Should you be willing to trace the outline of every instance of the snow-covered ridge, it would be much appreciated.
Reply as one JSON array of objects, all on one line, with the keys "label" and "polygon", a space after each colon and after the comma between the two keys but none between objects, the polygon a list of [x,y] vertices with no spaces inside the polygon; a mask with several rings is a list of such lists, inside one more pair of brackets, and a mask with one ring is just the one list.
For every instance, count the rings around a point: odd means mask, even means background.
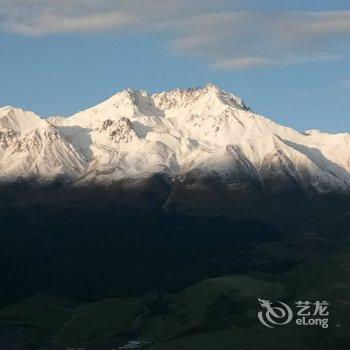
[{"label": "snow-covered ridge", "polygon": [[302,133],[280,125],[250,110],[240,98],[222,90],[215,85],[209,84],[203,88],[189,89],[178,89],[151,95],[144,91],[126,90],[116,94],[104,102],[66,118],[58,117],[43,119],[33,113],[10,107],[0,108],[0,181],[11,181],[21,178],[34,178],[40,181],[49,181],[58,177],[80,184],[87,184],[93,182],[106,183],[125,178],[137,178],[160,172],[176,177],[192,173],[202,176],[215,174],[228,182],[241,183],[254,181],[263,186],[272,181],[281,186],[292,183],[297,184],[305,189],[315,189],[319,191],[350,191],[350,134],[328,134],[313,130]]}]

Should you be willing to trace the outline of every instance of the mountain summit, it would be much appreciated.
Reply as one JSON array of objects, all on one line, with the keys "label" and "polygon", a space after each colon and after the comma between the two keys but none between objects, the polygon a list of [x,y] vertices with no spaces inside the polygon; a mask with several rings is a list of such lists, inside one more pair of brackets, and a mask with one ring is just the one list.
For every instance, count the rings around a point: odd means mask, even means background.
[{"label": "mountain summit", "polygon": [[173,179],[201,179],[214,176],[230,188],[248,185],[264,187],[271,186],[281,188],[293,186],[306,190],[315,190],[319,192],[350,190],[350,134],[330,134],[314,131],[303,133],[280,125],[250,110],[240,98],[211,84],[202,88],[188,89],[177,89],[151,95],[144,91],[126,90],[93,107],[66,118],[58,117],[43,119],[33,113],[10,107],[0,108],[0,181],[7,182],[24,179],[46,182],[59,178],[64,182],[85,185],[93,183],[109,183],[124,179],[142,179],[160,172]]}]

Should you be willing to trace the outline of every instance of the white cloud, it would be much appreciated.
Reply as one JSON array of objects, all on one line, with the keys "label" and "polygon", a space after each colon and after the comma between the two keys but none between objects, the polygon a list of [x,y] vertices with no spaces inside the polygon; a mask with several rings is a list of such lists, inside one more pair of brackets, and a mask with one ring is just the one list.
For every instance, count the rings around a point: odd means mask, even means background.
[{"label": "white cloud", "polygon": [[[174,30],[176,29],[176,36],[172,43],[173,49],[179,53],[188,53],[204,57],[210,61],[214,67],[226,69],[236,69],[275,65],[278,64],[282,65],[299,64],[312,61],[323,61],[336,60],[350,51],[350,29],[347,24],[336,26],[333,22],[338,18],[347,18],[350,23],[350,12],[338,13],[330,12],[327,17],[325,13],[279,13],[231,12],[229,13],[213,13],[196,16],[174,23]],[[318,28],[323,23],[322,31],[314,28]]]},{"label": "white cloud", "polygon": [[260,12],[244,11],[244,7],[250,0],[244,1],[220,0],[216,1],[200,0],[74,0],[0,0],[0,26],[5,31],[30,36],[35,36],[74,32],[85,33],[111,31],[118,33],[129,31],[140,32],[147,32],[160,36],[164,34],[170,50],[173,54],[190,55],[203,58],[211,67],[225,70],[236,69],[246,69],[266,66],[300,64],[307,62],[336,60],[350,53],[350,11],[300,12]]},{"label": "white cloud", "polygon": [[141,1],[135,0],[20,0],[0,0],[0,24],[3,29],[10,32],[32,36],[42,35],[65,32],[88,32],[108,30],[113,29],[117,31],[124,28],[128,29],[133,28],[149,30],[155,23],[170,19],[182,13],[192,13],[203,6],[191,6],[187,0],[145,0]]},{"label": "white cloud", "polygon": [[29,36],[37,36],[57,33],[76,32],[90,32],[116,30],[134,25],[136,19],[132,12],[121,9],[115,9],[111,1],[76,0],[72,1],[64,0],[0,0],[0,16],[2,27],[6,31]]},{"label": "white cloud", "polygon": [[278,65],[285,66],[300,64],[311,62],[334,61],[342,59],[342,55],[314,55],[308,56],[290,55],[286,55],[280,60],[271,58],[257,57],[245,57],[237,58],[225,61],[218,62],[211,65],[210,67],[225,70],[237,70],[253,68],[272,66]]},{"label": "white cloud", "polygon": [[33,23],[9,23],[7,26],[7,30],[13,32],[29,36],[33,36],[46,34],[70,32],[91,32],[113,30],[119,28],[123,28],[135,21],[133,17],[127,13],[117,12],[112,12],[107,14],[93,14],[82,17],[76,16],[66,16],[58,17],[52,14],[44,14]]},{"label": "white cloud", "polygon": [[277,63],[275,60],[263,58],[264,57],[240,57],[242,58],[237,58],[229,60],[216,63],[211,65],[214,68],[218,68],[224,70],[231,70],[255,68],[258,67],[275,65]]}]

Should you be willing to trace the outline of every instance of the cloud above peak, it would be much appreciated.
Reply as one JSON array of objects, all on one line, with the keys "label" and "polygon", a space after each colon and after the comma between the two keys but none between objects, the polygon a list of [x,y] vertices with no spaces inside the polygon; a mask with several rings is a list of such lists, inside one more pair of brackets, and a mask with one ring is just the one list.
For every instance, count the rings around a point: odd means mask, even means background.
[{"label": "cloud above peak", "polygon": [[198,57],[204,60],[211,68],[227,70],[249,69],[268,66],[300,64],[308,62],[338,60],[350,54],[350,11],[299,12],[291,11],[286,12],[250,10],[244,7],[250,2],[221,0],[214,2],[205,0],[201,1],[192,0],[146,0],[142,1],[130,0],[45,0],[0,0],[0,26],[3,31],[29,36],[38,36],[65,33],[93,33],[113,32],[122,35],[131,31],[160,36],[164,36],[164,41],[170,52],[174,54]]}]

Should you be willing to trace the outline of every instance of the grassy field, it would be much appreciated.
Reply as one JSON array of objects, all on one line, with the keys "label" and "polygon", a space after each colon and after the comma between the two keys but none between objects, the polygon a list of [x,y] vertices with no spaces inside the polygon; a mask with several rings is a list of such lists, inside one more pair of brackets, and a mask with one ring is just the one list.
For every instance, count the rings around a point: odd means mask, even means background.
[{"label": "grassy field", "polygon": [[[39,349],[39,344],[52,344],[58,349],[65,349],[70,346],[83,347],[90,349],[108,349],[125,344],[128,340],[141,338],[151,340],[153,344],[150,350],[243,349],[322,349],[346,349],[350,343],[349,328],[350,307],[349,303],[350,287],[349,275],[350,269],[350,250],[347,245],[339,254],[330,258],[322,264],[305,264],[278,276],[265,274],[260,276],[238,275],[226,276],[204,280],[185,289],[178,293],[159,295],[147,295],[141,298],[124,298],[108,299],[90,303],[77,304],[69,300],[46,296],[39,296],[4,308],[0,313],[0,334],[11,328],[13,337],[17,339],[18,350]],[[299,327],[291,325],[273,329],[268,329],[259,324],[256,316],[259,309],[257,297],[275,300],[284,300],[290,303],[296,300],[327,300],[331,303],[330,310],[330,329]]]}]

